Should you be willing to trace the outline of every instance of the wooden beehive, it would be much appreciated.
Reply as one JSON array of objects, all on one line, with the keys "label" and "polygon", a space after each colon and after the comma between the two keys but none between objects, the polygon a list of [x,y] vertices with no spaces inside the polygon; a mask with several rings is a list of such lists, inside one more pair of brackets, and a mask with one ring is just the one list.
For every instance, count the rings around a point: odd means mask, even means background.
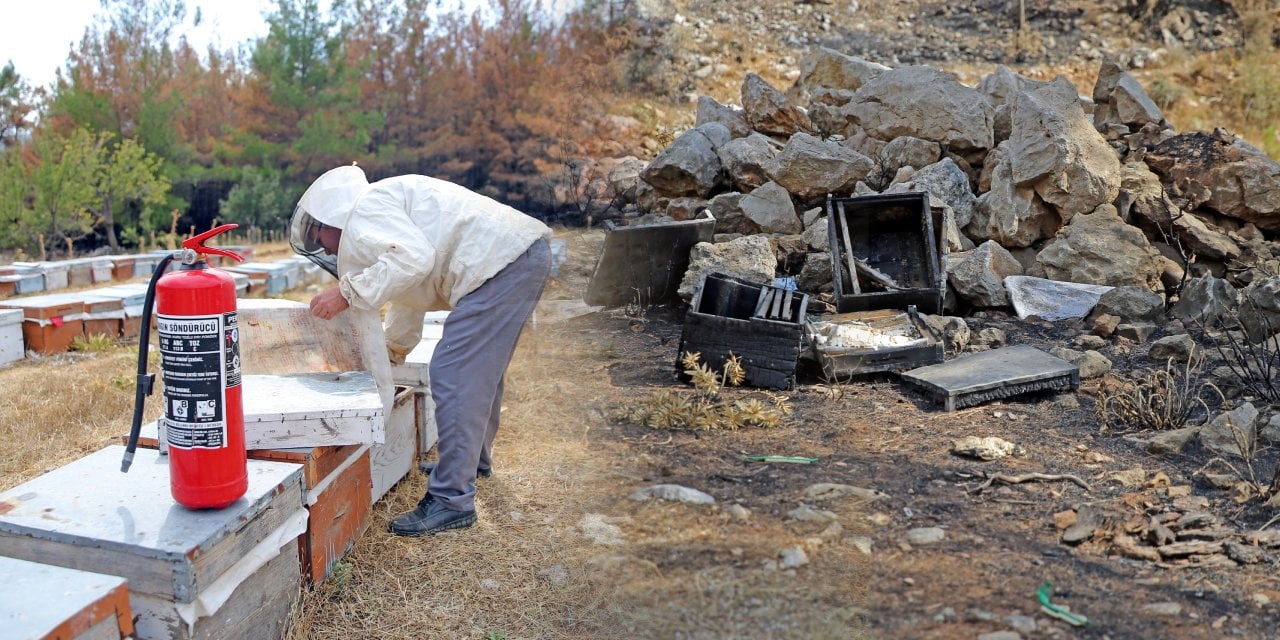
[{"label": "wooden beehive", "polygon": [[84,334],[86,338],[98,335],[104,335],[112,339],[121,338],[126,315],[123,299],[113,297],[93,295],[91,291],[83,294],[84,306]]},{"label": "wooden beehive", "polygon": [[23,332],[26,349],[47,355],[62,353],[68,350],[75,339],[84,335],[84,304],[82,296],[62,293],[14,299],[0,303],[2,307],[22,309],[24,313]]},{"label": "wooden beehive", "polygon": [[837,311],[841,312],[892,309],[904,310],[911,304],[923,313],[939,313],[942,309],[945,281],[940,250],[941,243],[927,193],[918,192],[841,198],[828,197],[826,205]]},{"label": "wooden beehive", "polygon": [[807,295],[720,274],[705,274],[686,317],[676,364],[677,370],[682,371],[681,359],[684,353],[698,352],[702,362],[718,372],[732,354],[740,359],[747,385],[776,389],[794,388],[797,362],[800,354],[808,300]]},{"label": "wooden beehive", "polygon": [[248,463],[249,486],[246,495],[225,509],[192,511],[172,502],[167,461],[155,451],[140,449],[127,476],[119,471],[124,448],[113,445],[0,494],[0,555],[122,577],[127,580],[139,638],[278,639],[299,594],[300,579],[297,540],[306,527],[300,467],[295,464],[253,460]]},{"label": "wooden beehive", "polygon": [[308,518],[306,534],[298,541],[302,575],[310,583],[321,583],[335,564],[367,529],[372,505],[367,499],[372,490],[369,445],[344,445],[311,448],[254,450],[248,452],[249,458],[297,463],[302,466]]},{"label": "wooden beehive", "polygon": [[[807,336],[826,379],[830,381],[845,381],[852,376],[880,372],[895,372],[941,362],[944,357],[944,347],[940,338],[919,316],[912,305],[906,311],[884,310],[856,312],[810,317],[806,325]],[[843,344],[839,340],[824,339],[828,333],[838,334],[840,328],[854,329],[860,335],[855,339]],[[838,329],[830,333],[826,329]]]},{"label": "wooden beehive", "polygon": [[20,638],[70,640],[118,640],[134,633],[127,583],[124,578],[0,556],[0,630],[0,635],[9,638]]},{"label": "wooden beehive", "polygon": [[23,322],[23,311],[19,309],[0,309],[0,366],[25,358],[25,350],[22,326]]},{"label": "wooden beehive", "polygon": [[97,288],[86,292],[90,295],[103,298],[112,298],[120,300],[122,306],[123,316],[121,321],[120,336],[126,339],[138,337],[140,332],[142,310],[145,300],[147,285],[142,283],[130,283],[107,287]]},{"label": "wooden beehive", "polygon": [[113,280],[127,281],[133,279],[135,275],[135,257],[131,255],[111,256],[112,266],[112,274]]},{"label": "wooden beehive", "polygon": [[[307,531],[299,540],[298,549],[302,575],[307,582],[316,583],[323,581],[332,567],[367,529],[372,505],[368,499],[372,491],[369,445],[343,445],[302,448],[264,449],[249,449],[246,456],[252,460],[265,460],[298,464],[302,467],[304,496],[308,512]],[[159,449],[164,454],[158,423],[150,422],[141,426],[137,447],[147,449]],[[120,441],[127,443],[127,433]]]},{"label": "wooden beehive", "polygon": [[398,387],[394,399],[391,413],[384,422],[384,442],[371,445],[370,454],[372,484],[370,498],[371,502],[376,502],[381,498],[413,469],[418,453],[418,440],[417,415],[413,390],[408,387]]}]

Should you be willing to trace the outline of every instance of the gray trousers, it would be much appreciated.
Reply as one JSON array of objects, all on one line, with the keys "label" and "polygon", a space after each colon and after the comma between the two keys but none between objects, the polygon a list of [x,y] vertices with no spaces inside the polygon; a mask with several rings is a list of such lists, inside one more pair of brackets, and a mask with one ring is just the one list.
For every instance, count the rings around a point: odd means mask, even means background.
[{"label": "gray trousers", "polygon": [[503,390],[503,379],[525,322],[531,315],[548,279],[551,263],[549,243],[541,238],[518,258],[475,290],[461,298],[447,317],[442,336],[431,357],[429,377],[437,425],[439,462],[429,477],[428,495],[448,508],[461,511],[474,510],[476,470],[492,467],[491,446],[498,429]]}]

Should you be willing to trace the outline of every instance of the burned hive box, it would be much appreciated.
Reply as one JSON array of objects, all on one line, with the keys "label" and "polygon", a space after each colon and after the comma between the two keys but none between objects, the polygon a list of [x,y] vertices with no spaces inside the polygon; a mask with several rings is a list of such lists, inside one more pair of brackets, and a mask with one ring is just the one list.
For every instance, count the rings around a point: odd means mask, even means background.
[{"label": "burned hive box", "polygon": [[678,287],[688,267],[691,248],[699,242],[712,241],[716,222],[713,217],[695,220],[679,221],[621,227],[607,227],[605,243],[584,297],[588,304],[615,307],[637,302],[645,305],[662,303],[676,299]]},{"label": "burned hive box", "polygon": [[1016,345],[965,355],[946,363],[931,365],[905,372],[901,375],[902,379],[944,406],[948,411],[1036,391],[1065,391],[1078,388],[1080,383],[1079,370],[1077,366],[1030,346]]},{"label": "burned hive box", "polygon": [[[800,354],[808,301],[808,295],[767,285],[752,283],[725,275],[712,273],[705,276],[687,315],[683,329],[679,354],[698,352],[701,361],[715,370],[720,370],[731,355],[740,358],[747,384],[759,387],[778,389],[794,387],[797,362]],[[683,370],[679,357],[676,364],[678,372]]]},{"label": "burned hive box", "polygon": [[879,372],[895,372],[941,362],[944,357],[944,347],[939,337],[919,316],[914,306],[909,306],[906,311],[882,310],[856,312],[810,317],[806,323],[806,332],[815,357],[820,364],[825,378],[832,381],[839,381],[857,375]]},{"label": "burned hive box", "polygon": [[938,313],[942,308],[945,283],[940,254],[938,234],[927,193],[900,193],[846,198],[828,197],[826,205],[837,311],[843,312],[882,309],[903,309],[913,304],[922,313]]}]

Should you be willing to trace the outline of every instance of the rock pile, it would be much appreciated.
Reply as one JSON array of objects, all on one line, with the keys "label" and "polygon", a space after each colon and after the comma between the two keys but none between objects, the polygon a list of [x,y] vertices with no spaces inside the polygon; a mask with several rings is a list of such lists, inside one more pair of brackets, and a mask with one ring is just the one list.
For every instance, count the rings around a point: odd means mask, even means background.
[{"label": "rock pile", "polygon": [[[1238,309],[1252,339],[1264,339],[1267,327],[1280,328],[1280,242],[1280,164],[1223,130],[1176,133],[1139,83],[1117,63],[1104,63],[1092,92],[1085,96],[1063,76],[1049,82],[1031,80],[1002,67],[971,88],[951,74],[926,66],[888,67],[820,47],[806,56],[794,85],[783,92],[752,73],[742,83],[742,108],[724,105],[704,96],[698,101],[695,126],[679,136],[638,172],[627,162],[636,214],[684,219],[705,210],[717,218],[717,246],[698,249],[703,256],[751,254],[762,264],[736,264],[734,275],[749,277],[765,273],[796,276],[801,289],[817,295],[831,290],[832,274],[823,203],[826,196],[926,191],[943,224],[949,308],[961,312],[1011,304],[1003,281],[1011,275],[1140,290],[1189,321],[1202,321],[1227,309]],[[711,265],[696,260],[688,277],[693,283]],[[762,236],[768,240],[774,255],[756,250]]]}]

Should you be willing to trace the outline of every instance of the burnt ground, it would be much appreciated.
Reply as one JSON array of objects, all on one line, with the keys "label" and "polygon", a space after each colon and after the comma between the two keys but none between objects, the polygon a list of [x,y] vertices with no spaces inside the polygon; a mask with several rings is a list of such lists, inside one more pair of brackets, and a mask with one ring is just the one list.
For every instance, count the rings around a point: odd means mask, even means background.
[{"label": "burnt ground", "polygon": [[[685,310],[677,305],[600,311],[548,327],[547,339],[599,364],[583,398],[609,417],[596,439],[635,470],[629,484],[672,483],[699,489],[716,497],[720,509],[735,503],[748,509],[758,532],[743,526],[691,547],[653,542],[646,553],[655,563],[758,566],[758,555],[741,548],[786,547],[785,535],[805,541],[810,563],[794,569],[796,590],[812,581],[858,580],[867,591],[845,590],[844,613],[865,621],[873,638],[976,638],[985,633],[1016,630],[1024,638],[1275,638],[1280,615],[1280,551],[1268,541],[1250,545],[1248,536],[1276,513],[1256,498],[1241,502],[1233,490],[1215,488],[1200,471],[1213,456],[1194,442],[1182,455],[1153,455],[1119,435],[1104,433],[1095,409],[1103,387],[1123,375],[1155,367],[1145,345],[1113,337],[1101,350],[1116,367],[1105,377],[1084,382],[1077,392],[1032,394],[949,412],[889,374],[834,383],[822,379],[812,363],[802,362],[797,388],[786,392],[795,412],[778,427],[717,431],[656,430],[619,418],[626,408],[657,390],[689,390],[674,372]],[[843,532],[818,535],[819,525],[797,522],[791,514],[806,488],[816,483],[847,484],[883,492],[887,497],[837,508],[814,502],[811,507],[836,511]],[[985,326],[1003,329],[1009,345],[1068,346],[1086,330],[1083,321],[1025,322],[997,311],[967,318],[974,333]],[[1178,537],[1178,541],[1232,540],[1252,549],[1228,555],[1219,543],[1192,553],[1156,554],[1154,523],[1180,519],[1207,519],[1213,525]],[[987,462],[950,453],[953,440],[966,436],[998,436],[1021,447],[1017,455]],[[1048,580],[1053,582],[1052,602],[1090,618],[1087,626],[1072,626],[1041,611],[1035,591]],[[1098,516],[1090,538],[1072,545],[1062,541],[1067,525],[1092,513]],[[985,483],[998,474],[1016,476],[1034,473],[1078,477],[1088,490],[1069,480]],[[817,457],[813,464],[743,462],[743,454]],[[908,543],[908,530],[941,527],[946,537],[934,543]],[[1254,460],[1259,474],[1268,478],[1278,456],[1265,445]],[[777,633],[769,637],[859,637],[844,626],[840,633],[810,635]],[[793,600],[789,606],[831,614],[819,601]],[[563,281],[550,289],[552,297],[577,287]]]},{"label": "burnt ground", "polygon": [[[741,504],[758,517],[785,520],[805,487],[823,481],[875,489],[889,496],[861,506],[841,545],[852,545],[856,531],[870,538],[865,602],[860,603],[874,638],[973,638],[989,632],[1022,628],[1022,638],[1274,638],[1280,615],[1280,581],[1275,574],[1277,553],[1273,548],[1256,564],[1240,565],[1221,554],[1165,561],[1131,559],[1114,550],[1100,528],[1094,539],[1075,546],[1064,544],[1054,514],[1093,507],[1106,511],[1108,522],[1178,510],[1192,499],[1239,531],[1260,527],[1269,511],[1257,504],[1237,505],[1231,492],[1213,489],[1194,475],[1209,455],[1194,447],[1181,457],[1153,456],[1119,437],[1102,435],[1094,410],[1097,382],[1073,394],[1036,394],[947,413],[891,376],[828,385],[808,369],[789,396],[795,413],[780,427],[729,432],[655,431],[645,426],[619,422],[611,436],[647,463],[643,482],[679,484],[709,492],[722,504]],[[681,389],[674,370],[683,310],[660,306],[637,316],[607,311],[571,320],[560,329],[611,355],[606,367],[615,411],[658,388]],[[987,463],[949,453],[951,441],[969,435],[998,436],[1021,446],[1023,454]],[[1028,344],[1045,350],[1066,340],[1061,331],[1015,322],[1004,322],[1010,344]],[[1046,581],[1054,582],[1053,602],[1091,618],[1088,626],[1075,628],[1041,613],[1035,590]],[[1088,491],[1068,481],[980,485],[993,474],[1072,474],[1091,486]],[[818,457],[815,464],[760,464],[741,461],[741,454]],[[907,543],[908,529],[942,527],[945,539],[925,546]],[[1143,470],[1137,486],[1124,486],[1112,476],[1137,467]],[[703,549],[704,561],[713,563],[728,551]],[[814,567],[831,560],[818,551],[810,557]],[[1188,487],[1191,495],[1180,497],[1176,487]]]}]

